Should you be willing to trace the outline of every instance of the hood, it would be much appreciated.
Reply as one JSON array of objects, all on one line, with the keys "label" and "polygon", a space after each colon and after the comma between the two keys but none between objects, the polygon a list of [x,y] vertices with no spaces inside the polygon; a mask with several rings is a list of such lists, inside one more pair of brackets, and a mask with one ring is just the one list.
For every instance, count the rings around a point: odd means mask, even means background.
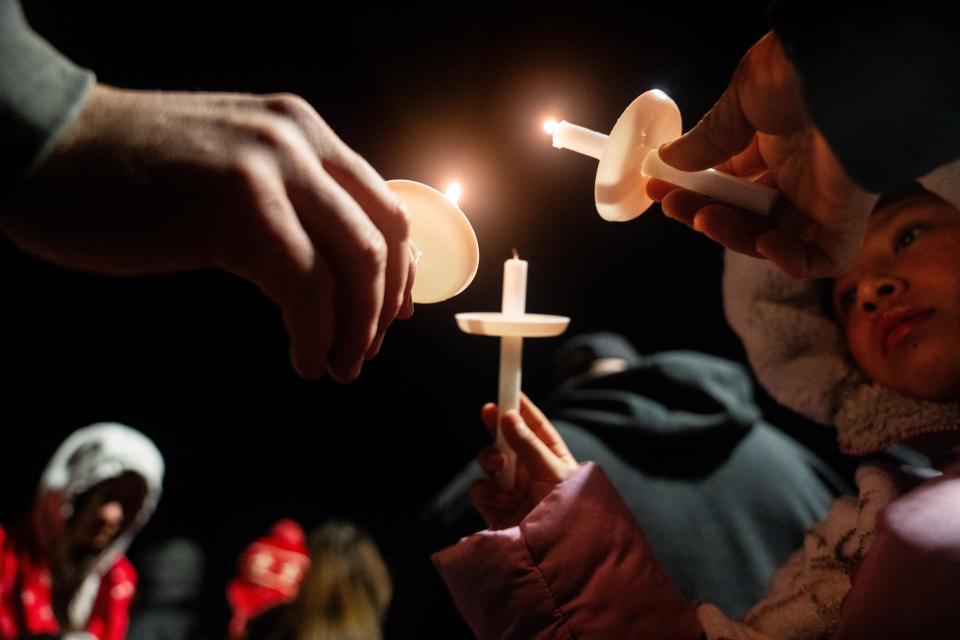
[{"label": "hood", "polygon": [[660,467],[664,461],[670,460],[668,471],[687,474],[705,473],[725,459],[727,454],[762,416],[752,397],[751,381],[744,367],[729,360],[689,351],[666,351],[646,356],[640,356],[624,371],[582,381],[572,388],[566,388],[549,403],[548,412],[551,418],[576,424],[600,438],[615,450],[629,456],[643,456],[645,468]]},{"label": "hood", "polygon": [[[726,251],[723,281],[724,306],[728,322],[741,339],[757,379],[780,404],[821,424],[835,426],[841,451],[856,455],[872,453],[912,436],[935,431],[960,428],[960,404],[919,400],[873,383],[866,379],[849,355],[843,333],[832,317],[827,305],[829,280],[795,280],[770,262]],[[926,188],[960,209],[960,160],[941,167],[918,181]]]},{"label": "hood", "polygon": [[82,629],[99,587],[99,579],[123,554],[136,534],[150,518],[159,500],[164,470],[163,458],[153,442],[136,430],[118,423],[99,423],[76,430],[57,449],[41,477],[37,495],[39,536],[41,540],[54,539],[60,535],[71,512],[72,503],[78,496],[98,483],[117,477],[126,472],[136,472],[146,481],[147,491],[140,508],[114,542],[101,552],[92,564],[87,578],[70,607],[71,620]]}]

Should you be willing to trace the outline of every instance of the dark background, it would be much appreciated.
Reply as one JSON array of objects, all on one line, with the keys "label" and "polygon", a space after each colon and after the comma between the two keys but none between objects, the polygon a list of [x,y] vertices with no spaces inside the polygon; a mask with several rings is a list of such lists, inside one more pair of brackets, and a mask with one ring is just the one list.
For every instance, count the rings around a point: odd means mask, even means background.
[{"label": "dark background", "polygon": [[[225,625],[224,587],[240,550],[281,516],[294,517],[308,529],[330,516],[350,517],[371,531],[394,568],[409,560],[419,508],[488,441],[477,415],[482,402],[496,398],[497,341],[461,334],[452,319],[455,312],[495,310],[499,305],[503,261],[514,246],[529,263],[528,311],[572,316],[568,335],[601,329],[621,332],[643,353],[680,347],[743,360],[740,345],[723,320],[720,297],[721,250],[663,215],[656,207],[630,223],[606,223],[595,212],[591,195],[595,160],[553,149],[539,125],[550,115],[606,132],[633,98],[650,88],[662,88],[677,101],[688,129],[721,93],[742,53],[766,31],[765,2],[724,3],[723,8],[677,3],[659,7],[594,3],[575,9],[543,3],[498,7],[433,9],[348,3],[334,12],[315,3],[138,2],[26,2],[25,8],[33,26],[73,60],[97,71],[100,81],[128,88],[298,93],[308,99],[339,134],[386,178],[416,179],[442,189],[454,178],[463,184],[462,207],[476,229],[481,251],[480,271],[467,291],[445,303],[420,306],[411,320],[394,325],[380,354],[353,385],[300,381],[289,367],[285,331],[275,307],[246,282],[215,271],[136,279],[107,278],[62,270],[0,246],[0,357],[4,462],[0,466],[5,521],[28,504],[41,469],[66,433],[97,420],[117,420],[139,428],[155,440],[169,465],[160,510],[135,545],[176,534],[195,538],[208,549],[208,627],[217,634]],[[536,400],[550,391],[550,356],[563,338],[525,342],[524,389]],[[826,430],[809,436],[816,446],[830,446]]]}]

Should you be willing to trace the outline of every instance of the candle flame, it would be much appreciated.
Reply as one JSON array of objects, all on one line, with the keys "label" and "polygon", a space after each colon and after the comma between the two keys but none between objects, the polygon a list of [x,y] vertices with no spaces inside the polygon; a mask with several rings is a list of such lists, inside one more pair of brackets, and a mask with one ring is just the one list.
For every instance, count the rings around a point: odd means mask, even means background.
[{"label": "candle flame", "polygon": [[459,182],[453,182],[448,185],[445,193],[446,197],[451,200],[454,204],[458,204],[460,198],[462,194],[462,187]]},{"label": "candle flame", "polygon": [[558,122],[552,119],[548,119],[543,123],[543,127],[544,131],[548,134],[553,135],[556,130],[558,126]]},{"label": "candle flame", "polygon": [[512,251],[513,255],[513,259],[519,259],[519,256],[517,251],[516,248],[513,248]]}]

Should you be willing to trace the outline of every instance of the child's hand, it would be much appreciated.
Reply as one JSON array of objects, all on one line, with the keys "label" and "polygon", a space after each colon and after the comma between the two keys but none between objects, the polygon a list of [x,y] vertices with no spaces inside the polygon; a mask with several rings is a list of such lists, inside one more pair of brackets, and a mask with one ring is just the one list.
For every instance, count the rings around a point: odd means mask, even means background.
[{"label": "child's hand", "polygon": [[[576,471],[578,464],[557,431],[545,416],[525,395],[521,395],[520,415],[512,411],[507,413],[501,426],[505,440],[517,454],[516,480],[513,491],[508,492],[499,488],[493,478],[504,463],[504,456],[493,446],[481,451],[476,459],[490,478],[475,481],[470,489],[471,498],[476,508],[491,529],[501,529],[515,525],[557,485]],[[482,408],[481,418],[491,433],[496,433],[498,410],[497,404],[489,403]]]}]

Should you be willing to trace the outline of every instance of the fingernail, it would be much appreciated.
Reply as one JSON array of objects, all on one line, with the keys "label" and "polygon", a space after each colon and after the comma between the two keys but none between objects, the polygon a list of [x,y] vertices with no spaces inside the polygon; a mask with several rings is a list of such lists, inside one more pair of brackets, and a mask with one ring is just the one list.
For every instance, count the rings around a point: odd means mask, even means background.
[{"label": "fingernail", "polygon": [[699,212],[695,214],[691,225],[693,229],[699,232],[703,233],[702,217]]}]

